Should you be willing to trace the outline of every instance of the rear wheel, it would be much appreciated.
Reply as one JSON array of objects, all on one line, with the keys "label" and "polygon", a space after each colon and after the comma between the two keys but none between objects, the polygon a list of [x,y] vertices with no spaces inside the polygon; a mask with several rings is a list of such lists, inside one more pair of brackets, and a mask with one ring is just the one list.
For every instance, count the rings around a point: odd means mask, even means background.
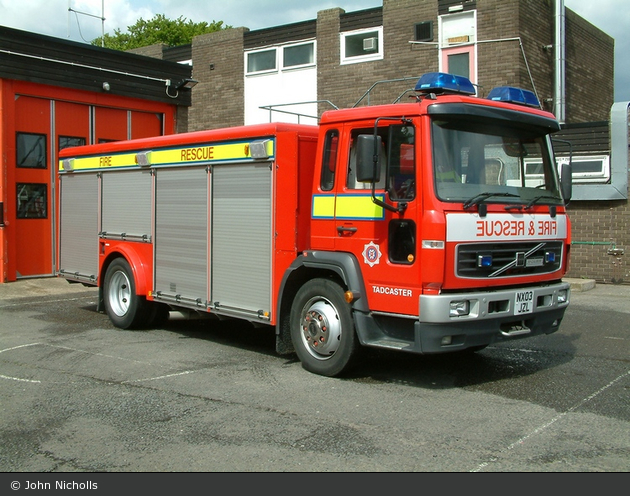
[{"label": "rear wheel", "polygon": [[137,295],[133,273],[129,264],[124,258],[116,258],[109,266],[105,274],[103,290],[104,304],[106,312],[113,324],[117,327],[124,329],[138,328],[147,321],[147,303],[144,297]]},{"label": "rear wheel", "polygon": [[354,364],[359,346],[349,305],[344,299],[343,290],[339,284],[327,279],[313,279],[300,288],[292,304],[290,319],[291,336],[294,348],[304,368],[311,372],[326,376],[336,376],[346,371]]}]

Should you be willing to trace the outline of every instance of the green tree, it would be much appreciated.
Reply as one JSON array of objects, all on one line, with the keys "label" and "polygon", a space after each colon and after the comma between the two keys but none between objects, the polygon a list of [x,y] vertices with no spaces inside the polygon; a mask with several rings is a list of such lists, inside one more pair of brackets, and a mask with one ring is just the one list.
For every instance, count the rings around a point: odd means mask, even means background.
[{"label": "green tree", "polygon": [[[223,21],[202,22],[196,23],[181,16],[176,20],[169,19],[163,14],[156,14],[151,20],[140,19],[133,25],[128,27],[128,32],[123,32],[119,29],[115,29],[113,35],[108,33],[104,35],[104,47],[123,51],[160,43],[170,46],[178,46],[191,43],[194,36],[231,28],[231,26],[223,26]],[[91,41],[92,45],[101,46],[101,36]]]}]

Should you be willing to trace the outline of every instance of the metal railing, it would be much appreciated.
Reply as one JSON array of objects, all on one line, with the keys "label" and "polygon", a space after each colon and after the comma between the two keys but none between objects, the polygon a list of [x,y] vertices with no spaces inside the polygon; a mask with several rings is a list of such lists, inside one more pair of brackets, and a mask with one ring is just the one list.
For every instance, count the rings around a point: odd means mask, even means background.
[{"label": "metal railing", "polygon": [[269,111],[269,122],[272,122],[272,113],[275,112],[287,114],[297,116],[298,120],[298,124],[301,123],[299,119],[303,118],[316,119],[314,120],[319,121],[320,116],[314,116],[297,112],[282,110],[278,109],[278,107],[284,107],[301,105],[312,104],[317,104],[324,103],[330,105],[333,109],[338,110],[338,107],[331,102],[327,100],[318,100],[314,101],[310,101],[282,104],[268,105],[259,107],[260,109]]},{"label": "metal railing", "polygon": [[[310,104],[318,104],[323,103],[338,111],[339,108],[328,100],[317,100],[313,101],[309,101],[290,103],[259,106],[260,109],[269,111],[269,121],[272,122],[272,116],[274,112],[297,116],[299,124],[301,118],[313,119],[319,122],[320,115],[316,116],[293,111],[283,110],[280,108],[286,107]],[[363,100],[367,98],[367,105],[370,106],[370,97],[373,91],[380,85],[387,84],[398,83],[408,81],[418,81],[419,77],[406,77],[400,78],[377,81],[366,91],[352,107],[353,108],[357,107]],[[408,88],[398,95],[392,103],[397,103],[406,95],[415,91],[414,88]]]},{"label": "metal railing", "polygon": [[[408,77],[378,81],[373,84],[359,99],[353,106],[353,108],[357,107],[367,96],[367,105],[370,106],[370,96],[373,90],[378,86],[383,84],[387,84],[403,82],[412,80],[416,82],[421,78],[419,76],[415,77]],[[415,90],[411,89],[406,89],[403,93],[396,98],[393,103],[397,103],[404,95]]]}]

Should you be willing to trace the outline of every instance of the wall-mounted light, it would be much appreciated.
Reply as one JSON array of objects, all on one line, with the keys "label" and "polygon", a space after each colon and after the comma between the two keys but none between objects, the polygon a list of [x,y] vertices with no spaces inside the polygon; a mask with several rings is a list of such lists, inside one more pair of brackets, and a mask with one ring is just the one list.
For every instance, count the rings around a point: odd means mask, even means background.
[{"label": "wall-mounted light", "polygon": [[193,87],[199,82],[195,80],[190,78],[186,78],[181,80],[180,80],[173,83],[173,87],[174,86],[176,90],[187,89],[189,90],[193,88]]},{"label": "wall-mounted light", "polygon": [[[166,80],[166,94],[171,98],[177,98],[179,94],[179,90],[183,89],[190,90],[199,82],[195,80],[190,78],[185,78],[183,79],[174,81],[170,79]],[[169,91],[170,86],[175,88],[175,94],[171,94]]]},{"label": "wall-mounted light", "polygon": [[103,82],[102,86],[103,90],[109,92],[111,88],[109,83],[107,82]]}]

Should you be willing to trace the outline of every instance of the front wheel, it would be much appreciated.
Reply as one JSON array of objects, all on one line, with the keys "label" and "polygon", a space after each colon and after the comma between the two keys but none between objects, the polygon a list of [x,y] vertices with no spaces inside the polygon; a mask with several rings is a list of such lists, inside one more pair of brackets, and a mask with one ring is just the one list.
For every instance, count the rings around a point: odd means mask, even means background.
[{"label": "front wheel", "polygon": [[343,290],[339,284],[327,279],[314,279],[309,281],[298,291],[291,307],[290,323],[292,343],[304,369],[317,374],[332,377],[336,376],[347,370],[354,364],[359,346],[349,305],[344,299]]},{"label": "front wheel", "polygon": [[109,266],[105,274],[103,290],[104,302],[105,309],[111,321],[116,327],[124,329],[138,328],[145,322],[147,315],[146,299],[136,294],[135,283],[132,270],[128,262],[123,258],[116,258]]}]

